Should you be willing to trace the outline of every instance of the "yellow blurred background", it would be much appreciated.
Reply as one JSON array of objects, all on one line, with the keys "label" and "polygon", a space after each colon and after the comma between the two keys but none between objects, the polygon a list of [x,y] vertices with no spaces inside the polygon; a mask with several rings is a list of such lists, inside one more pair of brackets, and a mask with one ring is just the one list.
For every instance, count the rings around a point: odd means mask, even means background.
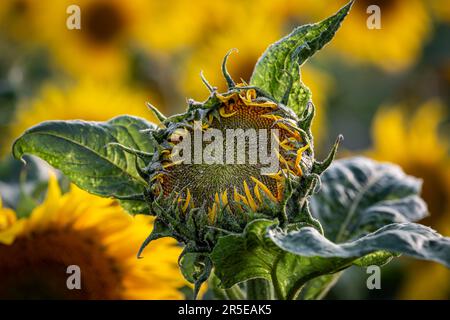
[{"label": "yellow blurred background", "polygon": [[[27,128],[44,120],[59,119],[105,120],[125,113],[153,119],[144,104],[147,100],[167,114],[178,113],[185,108],[187,97],[202,101],[208,94],[199,76],[201,70],[211,84],[223,90],[225,85],[220,73],[220,64],[225,53],[233,47],[240,51],[229,59],[229,69],[234,78],[248,80],[255,62],[267,46],[288,33],[297,25],[319,21],[333,13],[347,1],[307,0],[230,0],[226,1],[190,0],[47,0],[2,0],[0,5],[0,193],[2,200],[0,215],[0,274],[13,277],[9,285],[18,288],[13,290],[0,282],[0,297],[50,297],[81,298],[62,294],[54,284],[58,279],[35,281],[48,291],[26,293],[27,275],[10,271],[30,265],[44,270],[61,267],[67,260],[56,261],[49,250],[37,245],[30,249],[34,242],[49,246],[57,240],[63,252],[80,250],[81,263],[92,266],[100,278],[84,298],[183,298],[185,283],[176,267],[179,248],[172,242],[157,243],[147,249],[148,263],[140,266],[131,258],[138,242],[144,240],[150,230],[141,226],[152,222],[129,217],[114,204],[91,198],[62,179],[61,186],[64,192],[47,189],[48,175],[40,163],[34,164],[42,173],[25,172],[9,155],[12,141]],[[424,179],[423,194],[432,215],[423,222],[450,237],[450,159],[449,155],[450,65],[450,7],[445,1],[435,0],[356,0],[354,7],[333,41],[302,68],[302,80],[312,91],[317,113],[313,129],[319,151],[328,149],[337,134],[342,133],[345,138],[341,155],[364,154],[380,160],[398,163],[406,172]],[[364,281],[356,281],[365,271],[350,270],[327,298],[450,299],[450,271],[433,263],[401,259],[383,269],[383,291],[371,292],[364,288]],[[381,10],[381,29],[369,29],[367,7],[377,4]],[[81,29],[68,30],[66,23],[73,11],[67,11],[70,4],[80,7]],[[133,231],[128,242],[114,249],[114,242],[124,236],[123,226]],[[31,257],[19,253],[16,260],[6,264],[5,255],[17,252],[29,252]],[[95,224],[87,219],[83,211],[100,211]],[[70,210],[63,204],[50,208],[48,197],[74,206]],[[63,236],[80,234],[90,246]],[[104,294],[113,284],[117,293],[111,297]],[[169,283],[169,287],[161,291],[162,282]],[[68,209],[70,218],[60,218]],[[151,264],[152,257],[161,263]],[[118,223],[111,223],[111,214]]]}]

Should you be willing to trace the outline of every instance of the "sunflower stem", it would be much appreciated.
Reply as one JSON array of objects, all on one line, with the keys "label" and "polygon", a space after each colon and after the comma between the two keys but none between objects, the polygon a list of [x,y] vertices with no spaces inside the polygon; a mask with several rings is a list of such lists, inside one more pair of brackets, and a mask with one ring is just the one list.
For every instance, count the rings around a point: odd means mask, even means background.
[{"label": "sunflower stem", "polygon": [[246,282],[247,288],[247,299],[250,300],[273,300],[273,288],[270,282],[265,279],[259,278],[255,278],[257,279],[251,279]]},{"label": "sunflower stem", "polygon": [[245,300],[245,296],[241,289],[240,289],[239,285],[235,285],[232,287],[224,290],[229,300]]}]

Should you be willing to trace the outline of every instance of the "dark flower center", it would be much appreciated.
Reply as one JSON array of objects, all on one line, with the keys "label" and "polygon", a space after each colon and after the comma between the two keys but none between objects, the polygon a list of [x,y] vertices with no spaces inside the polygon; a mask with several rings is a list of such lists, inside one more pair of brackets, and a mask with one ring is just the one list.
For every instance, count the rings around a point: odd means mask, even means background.
[{"label": "dark flower center", "polygon": [[[0,244],[0,272],[1,276],[0,299],[120,299],[120,286],[121,280],[119,271],[114,268],[115,264],[105,253],[104,248],[100,247],[94,234],[91,235],[70,230],[59,230],[55,229],[18,238],[12,245],[6,245]],[[71,274],[66,274],[69,265],[76,265],[80,267],[81,273],[81,289],[68,290],[66,281]]]},{"label": "dark flower center", "polygon": [[104,45],[112,42],[120,36],[125,26],[125,19],[119,8],[107,1],[91,3],[84,11],[82,17],[82,31],[90,42],[97,45]]}]

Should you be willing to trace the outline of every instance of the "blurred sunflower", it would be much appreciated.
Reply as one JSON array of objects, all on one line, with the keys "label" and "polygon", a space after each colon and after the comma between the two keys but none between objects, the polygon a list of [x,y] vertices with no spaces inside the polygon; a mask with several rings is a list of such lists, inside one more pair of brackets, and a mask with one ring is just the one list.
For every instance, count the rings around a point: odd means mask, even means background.
[{"label": "blurred sunflower", "polygon": [[5,138],[1,139],[2,145],[2,155],[9,151],[11,145],[14,139],[18,137],[24,130],[40,122],[48,120],[64,120],[79,119],[97,121],[103,121],[122,114],[128,114],[153,119],[145,106],[145,102],[149,100],[155,101],[155,98],[150,94],[146,94],[142,91],[129,89],[116,83],[95,82],[90,80],[81,80],[72,86],[62,87],[52,83],[44,85],[40,93],[33,99],[21,102],[12,121],[7,128],[8,133]]},{"label": "blurred sunflower", "polygon": [[161,53],[173,53],[199,44],[210,37],[214,36],[217,30],[226,26],[233,18],[232,12],[236,6],[240,6],[240,2],[235,0],[225,1],[195,0],[195,4],[189,0],[157,1],[153,0],[151,10],[147,19],[145,28],[140,28],[138,33],[140,42],[144,47],[151,51],[155,51]]},{"label": "blurred sunflower", "polygon": [[[159,1],[153,0],[136,0],[132,1],[112,0],[59,0],[57,1],[45,1],[40,10],[46,14],[41,14],[36,24],[41,32],[41,37],[53,53],[59,65],[70,74],[77,76],[88,73],[99,78],[122,77],[127,75],[132,55],[132,50],[136,48],[143,48],[158,56],[172,54],[202,41],[206,36],[205,30],[214,30],[215,26],[223,21],[223,26],[231,15],[228,3],[200,0],[194,5],[188,0]],[[81,30],[69,30],[66,26],[66,21],[69,15],[66,11],[69,6],[74,4],[79,6],[81,15]]]},{"label": "blurred sunflower", "polygon": [[[252,0],[243,1],[239,0],[216,1],[204,0],[196,0],[194,6],[190,0],[174,0],[172,1],[153,1],[152,6],[151,19],[148,19],[147,28],[140,28],[139,37],[142,44],[152,51],[168,52],[172,53],[181,49],[196,49],[223,34],[232,34],[236,37],[240,37],[244,33],[268,40],[273,40],[273,30],[277,30],[293,11],[301,12],[295,0],[268,1]],[[271,31],[265,24],[276,28]]]},{"label": "blurred sunflower", "polygon": [[25,0],[9,0],[9,1],[0,1],[0,32],[7,37],[14,40],[27,39],[27,41],[22,41],[23,44],[28,44],[35,41],[39,36],[39,34],[33,34],[33,37],[30,37],[30,30],[34,30],[37,27],[38,19],[42,6],[41,1]]},{"label": "blurred sunflower", "polygon": [[[234,18],[226,29],[222,30],[208,41],[197,47],[186,61],[182,68],[181,83],[184,94],[197,100],[202,100],[207,92],[199,74],[201,69],[210,83],[218,88],[219,92],[226,91],[227,86],[218,66],[226,52],[232,48],[237,48],[239,52],[228,60],[227,68],[234,79],[239,79],[248,82],[252,74],[255,64],[268,45],[281,37],[283,31],[282,18],[286,12],[280,10],[276,15],[270,8],[267,2],[264,2],[256,9],[259,13],[245,9],[246,7],[242,5],[234,8]],[[320,141],[323,136],[325,124],[325,105],[327,92],[331,89],[332,81],[331,77],[319,70],[308,65],[302,67],[302,81],[313,91],[313,100],[316,107],[316,117],[312,128],[316,140]]]},{"label": "blurred sunflower", "polygon": [[17,233],[22,231],[24,223],[24,220],[18,220],[15,213],[12,209],[8,208],[4,208],[2,202],[2,197],[0,197],[0,244],[4,244],[8,245],[12,243]]},{"label": "blurred sunflower", "polygon": [[[353,6],[352,13],[347,17],[345,22],[330,46],[338,50],[344,55],[349,56],[360,61],[372,63],[388,71],[397,71],[411,66],[421,53],[422,45],[427,39],[432,27],[430,15],[423,0],[414,0],[406,1],[398,0],[357,0]],[[371,5],[376,5],[380,7],[381,15],[381,29],[369,29],[366,24],[370,14],[365,11]],[[315,1],[317,5],[317,13],[322,14],[326,12],[335,11],[347,1],[338,1],[331,3],[327,1]]]},{"label": "blurred sunflower", "polygon": [[[131,1],[109,0],[61,0],[57,1],[43,1],[40,10],[38,24],[40,36],[53,54],[59,67],[72,75],[79,76],[87,73],[100,78],[122,77],[126,74],[128,66],[128,53],[129,44],[135,41],[140,28],[144,28],[150,10],[148,1],[141,0]],[[80,9],[80,22],[81,29],[75,29],[71,30],[66,27],[66,21],[71,13],[65,12],[70,5],[77,5]]]},{"label": "blurred sunflower", "polygon": [[448,23],[450,23],[450,7],[446,1],[438,0],[431,0],[427,2],[432,10],[433,13],[438,19]]},{"label": "blurred sunflower", "polygon": [[[444,108],[438,101],[431,101],[422,105],[410,119],[400,105],[381,109],[376,116],[373,127],[374,148],[368,152],[371,157],[379,160],[397,163],[409,174],[422,178],[424,182],[423,186],[422,195],[427,203],[431,216],[422,221],[445,235],[450,235],[450,159],[448,155],[450,143],[447,139],[440,139],[438,133],[438,127],[444,117]],[[406,299],[446,299],[450,297],[450,270],[432,263],[415,261],[410,263],[407,270],[407,277],[399,297]]]},{"label": "blurred sunflower", "polygon": [[[148,234],[148,228],[152,223],[152,219],[147,216],[130,217],[114,200],[101,198],[91,195],[73,186],[69,192],[62,195],[55,178],[49,180],[49,187],[45,201],[33,210],[29,217],[17,220],[12,210],[0,208],[0,272],[2,276],[2,283],[0,287],[0,299],[13,298],[94,299],[180,299],[184,297],[178,289],[187,284],[178,270],[177,258],[181,250],[172,239],[167,238],[159,240],[150,246],[146,258],[136,259],[136,250]],[[66,286],[67,277],[66,270],[69,265],[78,265],[81,271],[81,290],[68,290]]]}]

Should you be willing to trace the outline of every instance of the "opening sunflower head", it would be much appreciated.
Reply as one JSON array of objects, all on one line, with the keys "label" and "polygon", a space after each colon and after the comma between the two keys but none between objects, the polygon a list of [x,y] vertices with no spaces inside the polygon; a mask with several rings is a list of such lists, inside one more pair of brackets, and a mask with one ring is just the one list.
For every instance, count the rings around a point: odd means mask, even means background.
[{"label": "opening sunflower head", "polygon": [[[329,162],[331,158],[322,163],[314,162],[313,139],[310,129],[315,107],[310,102],[303,113],[297,116],[292,110],[257,87],[251,86],[244,82],[235,84],[226,70],[226,55],[222,69],[229,88],[227,92],[221,94],[201,76],[211,95],[205,102],[189,101],[188,108],[185,113],[166,118],[154,106],[148,105],[161,121],[159,128],[148,133],[156,146],[152,159],[140,172],[149,182],[148,195],[151,208],[165,216],[165,221],[178,221],[186,225],[191,216],[204,217],[201,223],[231,231],[241,231],[249,221],[257,217],[278,218],[287,222],[290,218],[286,208],[299,211],[307,197],[318,182],[318,175]],[[188,233],[179,232],[179,241],[190,237]]]},{"label": "opening sunflower head", "polygon": [[231,212],[243,211],[245,207],[255,211],[263,207],[265,199],[275,202],[282,201],[284,180],[288,176],[301,177],[304,171],[311,171],[311,154],[310,142],[306,134],[298,125],[298,118],[281,105],[258,93],[255,88],[250,88],[243,83],[222,95],[213,91],[209,105],[191,105],[191,110],[186,113],[182,122],[169,124],[161,150],[157,155],[157,160],[160,165],[160,170],[155,170],[151,178],[154,194],[168,196],[174,193],[178,195],[183,211],[204,205],[208,208],[211,223],[219,207],[228,206]]}]

